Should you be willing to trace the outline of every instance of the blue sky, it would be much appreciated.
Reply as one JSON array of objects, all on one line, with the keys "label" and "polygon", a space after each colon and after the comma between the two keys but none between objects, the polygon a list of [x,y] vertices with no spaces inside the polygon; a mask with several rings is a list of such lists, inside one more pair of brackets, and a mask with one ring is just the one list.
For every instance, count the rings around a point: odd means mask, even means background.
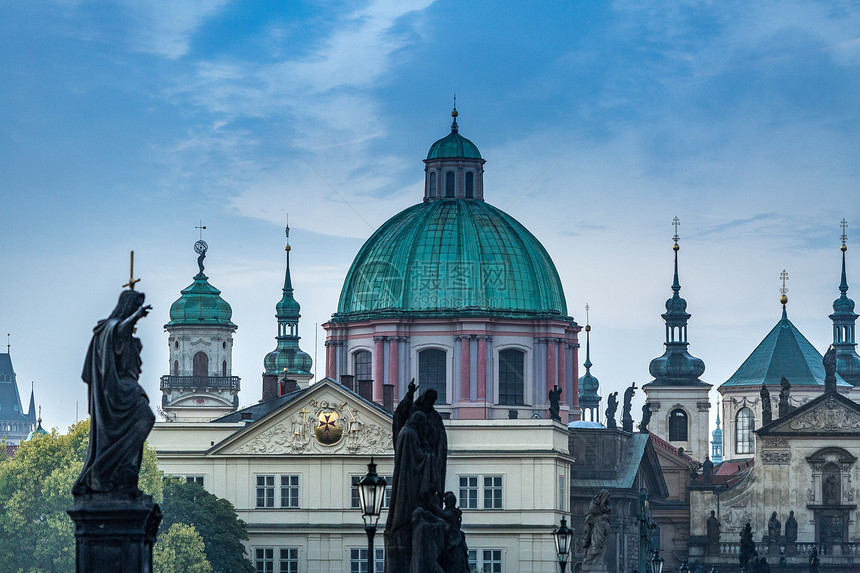
[{"label": "blue sky", "polygon": [[[283,225],[289,212],[296,297],[303,306],[302,347],[314,356],[315,327],[334,312],[344,275],[363,241],[387,218],[421,199],[423,159],[431,143],[449,132],[452,93],[457,95],[461,133],[476,143],[486,160],[485,197],[524,223],[544,243],[559,269],[571,314],[582,323],[586,301],[591,307],[594,374],[602,381],[602,394],[648,381],[648,362],[663,352],[662,306],[670,294],[672,217],[681,218],[681,283],[689,304],[691,353],[706,361],[705,381],[718,385],[728,378],[779,318],[779,272],[789,270],[789,317],[821,352],[830,340],[830,305],[838,293],[840,219],[849,220],[849,279],[860,280],[855,250],[860,176],[860,11],[849,2],[561,2],[525,3],[417,1],[340,2],[67,2],[6,2],[0,22],[0,257],[0,333],[12,333],[12,356],[23,395],[33,380],[46,425],[64,427],[86,411],[86,391],[79,374],[92,326],[109,313],[128,274],[128,251],[135,249],[136,272],[154,310],[138,330],[145,346],[142,382],[158,404],[158,377],[167,372],[167,340],[163,330],[170,304],[196,273],[197,220],[207,225],[207,274],[233,307],[236,336],[233,372],[243,377],[242,405],[259,400],[263,356],[275,346],[274,310],[283,278]],[[318,331],[318,363],[323,356],[322,330]]]}]

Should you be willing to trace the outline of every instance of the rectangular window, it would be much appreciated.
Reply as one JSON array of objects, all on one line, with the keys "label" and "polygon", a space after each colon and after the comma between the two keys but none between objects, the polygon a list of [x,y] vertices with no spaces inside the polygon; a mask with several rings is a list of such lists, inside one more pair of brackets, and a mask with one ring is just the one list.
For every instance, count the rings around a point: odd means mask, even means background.
[{"label": "rectangular window", "polygon": [[275,486],[275,475],[258,475],[256,478],[256,508],[274,508]]},{"label": "rectangular window", "polygon": [[[368,548],[352,548],[350,551],[350,573],[367,573],[368,569],[367,565],[368,561]],[[374,573],[384,573],[385,555],[383,548],[374,548],[375,557],[374,562]]]},{"label": "rectangular window", "polygon": [[559,495],[558,508],[560,511],[564,511],[565,507],[566,490],[565,489],[565,479],[563,475],[559,475]]},{"label": "rectangular window", "polygon": [[[360,503],[358,489],[358,482],[365,476],[361,475],[352,475],[350,478],[350,491],[351,495],[350,506],[353,509],[360,509]],[[386,486],[385,495],[383,501],[382,509],[388,509],[390,505],[391,496],[393,481],[393,477],[389,475],[384,475],[382,476],[386,481]]]},{"label": "rectangular window", "polygon": [[372,356],[370,351],[358,351],[353,355],[354,359],[354,371],[355,381],[370,380],[373,378],[372,373]]},{"label": "rectangular window", "polygon": [[280,548],[279,553],[279,573],[299,573],[299,552],[298,548]]},{"label": "rectangular window", "polygon": [[206,487],[205,486],[204,476],[200,475],[186,475],[185,477],[186,483],[196,483],[202,487]]},{"label": "rectangular window", "polygon": [[506,349],[499,352],[499,403],[505,405],[522,405],[524,402],[524,352],[516,349]]},{"label": "rectangular window", "polygon": [[274,573],[274,548],[268,547],[259,547],[255,549],[255,563],[256,573]]},{"label": "rectangular window", "polygon": [[282,475],[280,478],[280,491],[281,497],[280,502],[280,506],[284,508],[299,508],[299,475]]},{"label": "rectangular window", "polygon": [[478,509],[478,476],[459,476],[459,505],[461,509]]},{"label": "rectangular window", "polygon": [[481,573],[502,573],[502,549],[472,549],[468,551],[468,558],[469,566],[472,571],[477,571]]},{"label": "rectangular window", "polygon": [[502,476],[484,476],[484,509],[502,509]]}]

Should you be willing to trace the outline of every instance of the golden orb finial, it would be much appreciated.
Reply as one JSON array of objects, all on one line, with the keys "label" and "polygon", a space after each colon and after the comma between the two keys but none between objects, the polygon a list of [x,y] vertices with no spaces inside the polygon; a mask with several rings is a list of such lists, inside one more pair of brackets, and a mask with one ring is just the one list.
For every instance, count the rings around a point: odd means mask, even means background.
[{"label": "golden orb finial", "polygon": [[590,332],[591,331],[591,327],[590,325],[586,325],[584,329],[586,332]]},{"label": "golden orb finial", "polygon": [[784,295],[781,295],[779,300],[782,305],[786,305],[788,301],[788,299],[787,295],[783,294]]}]

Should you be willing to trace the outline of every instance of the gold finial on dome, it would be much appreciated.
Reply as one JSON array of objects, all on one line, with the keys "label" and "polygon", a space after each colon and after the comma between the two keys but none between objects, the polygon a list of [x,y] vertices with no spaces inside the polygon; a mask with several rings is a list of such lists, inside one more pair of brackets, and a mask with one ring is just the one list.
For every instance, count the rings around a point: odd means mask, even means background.
[{"label": "gold finial on dome", "polygon": [[285,229],[286,240],[285,251],[289,252],[291,249],[291,245],[290,247],[289,240],[290,230],[288,220],[288,214],[287,217],[287,223]]},{"label": "gold finial on dome", "polygon": [[842,243],[841,246],[841,251],[845,252],[847,249],[846,240],[847,242],[847,233],[846,233],[848,225],[846,219],[843,218],[841,222],[842,234],[840,238]]},{"label": "gold finial on dome", "polygon": [[452,132],[457,132],[458,130],[457,118],[459,114],[458,113],[456,107],[456,92],[454,95],[454,102],[452,111],[451,115],[453,119],[451,127]]},{"label": "gold finial on dome", "polygon": [[591,328],[590,326],[589,313],[590,308],[587,302],[585,306],[586,314],[586,325],[584,330],[587,332],[590,332]]},{"label": "gold finial on dome", "polygon": [[780,278],[782,281],[782,286],[780,289],[781,296],[780,297],[780,301],[783,306],[787,305],[788,299],[787,295],[788,289],[786,283],[789,277],[788,272],[784,269],[780,274]]}]

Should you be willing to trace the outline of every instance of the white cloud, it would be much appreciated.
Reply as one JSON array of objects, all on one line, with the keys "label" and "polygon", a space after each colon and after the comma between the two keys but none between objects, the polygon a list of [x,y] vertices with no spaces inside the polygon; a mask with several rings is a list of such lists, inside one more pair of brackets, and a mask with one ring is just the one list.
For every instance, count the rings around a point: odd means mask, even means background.
[{"label": "white cloud", "polygon": [[189,2],[170,0],[130,0],[123,3],[134,21],[129,40],[133,48],[139,51],[174,59],[181,57],[188,52],[190,41],[193,35],[204,21],[218,11],[229,0],[196,0]]}]

